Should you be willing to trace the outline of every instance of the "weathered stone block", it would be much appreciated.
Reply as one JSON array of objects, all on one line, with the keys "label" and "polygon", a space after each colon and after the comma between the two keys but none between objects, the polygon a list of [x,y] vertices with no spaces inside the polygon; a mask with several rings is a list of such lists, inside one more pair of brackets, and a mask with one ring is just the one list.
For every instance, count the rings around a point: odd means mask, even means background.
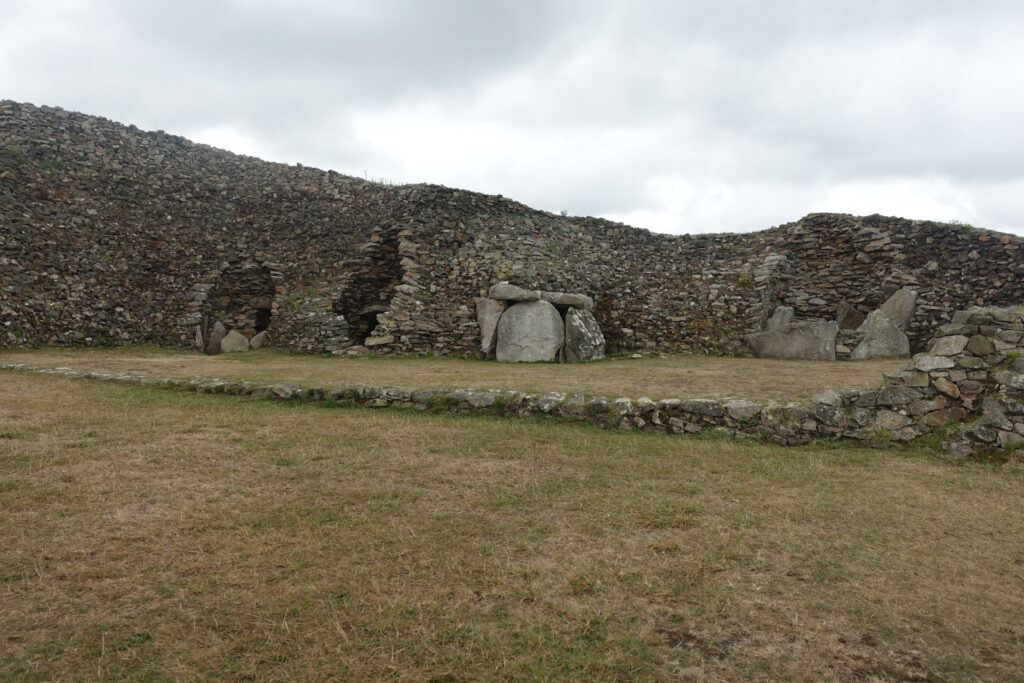
[{"label": "weathered stone block", "polygon": [[757,356],[769,358],[819,360],[835,361],[835,341],[838,330],[837,323],[833,322],[810,322],[792,323],[785,327],[784,331],[771,331],[745,335],[744,340],[754,351]]},{"label": "weathered stone block", "polygon": [[557,310],[552,304],[544,301],[535,301],[518,303],[508,308],[500,317],[497,328],[496,359],[501,362],[521,362],[552,361],[557,359],[564,343],[565,334],[563,321]]},{"label": "weathered stone block", "polygon": [[906,330],[914,316],[917,296],[917,292],[908,288],[902,288],[896,292],[891,296],[880,306],[879,310],[884,314],[896,325],[901,329]]},{"label": "weathered stone block", "polygon": [[589,310],[571,308],[566,312],[565,325],[565,362],[576,363],[587,362],[604,358],[605,348],[605,340],[597,320]]},{"label": "weathered stone block", "polygon": [[230,330],[220,342],[220,349],[222,353],[228,353],[245,351],[249,350],[249,342],[244,335],[235,330]]},{"label": "weathered stone block", "polygon": [[499,319],[508,306],[506,302],[501,300],[477,296],[474,300],[476,306],[477,320],[481,333],[481,349],[487,357],[493,357],[496,343],[496,332]]},{"label": "weathered stone block", "polygon": [[902,358],[910,356],[910,347],[908,338],[896,323],[892,320],[880,309],[870,313],[858,330],[864,334],[864,338],[851,353],[851,360],[863,360],[877,358]]},{"label": "weathered stone block", "polygon": [[530,302],[539,300],[541,293],[538,291],[533,291],[527,290],[507,282],[501,282],[492,286],[488,292],[488,297],[492,299],[521,302]]}]

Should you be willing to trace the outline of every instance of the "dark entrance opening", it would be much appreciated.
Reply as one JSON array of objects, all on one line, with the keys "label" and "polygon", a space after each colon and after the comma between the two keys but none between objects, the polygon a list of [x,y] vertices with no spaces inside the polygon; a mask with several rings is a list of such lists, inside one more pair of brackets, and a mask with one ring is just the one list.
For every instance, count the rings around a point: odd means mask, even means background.
[{"label": "dark entrance opening", "polygon": [[401,280],[402,274],[397,245],[396,229],[377,232],[374,238],[378,241],[367,243],[363,248],[363,257],[356,262],[342,293],[332,306],[334,312],[343,316],[349,325],[349,336],[354,345],[363,345],[378,324],[377,315],[389,310],[394,288]]}]

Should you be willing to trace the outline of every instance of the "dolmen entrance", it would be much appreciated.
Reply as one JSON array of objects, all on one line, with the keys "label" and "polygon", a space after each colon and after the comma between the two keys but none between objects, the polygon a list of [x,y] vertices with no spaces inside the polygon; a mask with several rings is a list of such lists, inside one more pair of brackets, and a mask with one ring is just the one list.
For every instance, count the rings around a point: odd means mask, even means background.
[{"label": "dolmen entrance", "polygon": [[594,314],[594,300],[584,294],[527,290],[506,282],[501,282],[488,289],[488,296],[475,298],[478,322],[481,330],[481,346],[484,353],[500,362],[518,362],[555,361],[573,363],[581,363],[605,358],[605,340]]}]

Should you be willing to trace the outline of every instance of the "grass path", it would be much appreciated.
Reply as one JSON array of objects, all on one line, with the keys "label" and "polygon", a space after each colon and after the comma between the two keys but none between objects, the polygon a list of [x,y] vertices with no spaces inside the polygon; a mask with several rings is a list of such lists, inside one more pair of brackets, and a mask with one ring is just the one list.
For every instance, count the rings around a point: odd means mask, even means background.
[{"label": "grass path", "polygon": [[882,372],[902,369],[907,361],[892,360],[836,363],[700,356],[680,356],[634,360],[611,360],[583,365],[535,364],[507,364],[451,358],[375,358],[347,359],[292,355],[270,350],[212,356],[182,351],[131,348],[107,350],[56,350],[0,353],[0,360],[116,372],[178,376],[214,376],[270,382],[295,382],[306,386],[350,384],[386,384],[419,388],[460,387],[516,389],[536,393],[553,391],[582,392],[591,395],[662,398],[725,398],[797,400],[806,399],[828,388],[845,389],[875,386],[882,382]]},{"label": "grass path", "polygon": [[877,451],[831,446],[786,449],[754,444],[607,432],[545,423],[427,416],[411,412],[325,409],[94,383],[47,376],[3,372],[0,416],[0,677],[29,680],[123,678],[153,679],[546,680],[737,680],[1014,679],[1024,668],[1024,475],[977,464],[952,467],[912,449]]}]

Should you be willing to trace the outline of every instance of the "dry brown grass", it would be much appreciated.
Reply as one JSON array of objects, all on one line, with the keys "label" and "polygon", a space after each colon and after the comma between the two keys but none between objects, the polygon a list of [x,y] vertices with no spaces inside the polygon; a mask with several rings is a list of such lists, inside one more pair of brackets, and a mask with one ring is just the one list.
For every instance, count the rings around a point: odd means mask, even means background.
[{"label": "dry brown grass", "polygon": [[0,675],[17,680],[125,678],[141,679],[558,680],[670,679],[1013,680],[1024,670],[1024,479],[1019,472],[973,464],[954,468],[910,450],[891,452],[824,446],[796,449],[593,430],[552,424],[282,405],[4,372],[0,378]]},{"label": "dry brown grass", "polygon": [[806,399],[828,388],[843,389],[876,386],[882,382],[882,372],[905,368],[906,361],[872,361],[839,363],[699,356],[611,360],[584,365],[536,364],[506,364],[451,358],[375,358],[349,359],[291,355],[269,350],[240,354],[208,356],[197,353],[164,350],[118,349],[110,350],[49,351],[0,354],[0,359],[105,371],[176,376],[207,375],[272,382],[295,382],[306,385],[365,384],[411,386],[416,388],[459,387],[515,389],[538,393],[553,391],[582,392],[593,395],[664,398],[671,397],[695,398]]}]

